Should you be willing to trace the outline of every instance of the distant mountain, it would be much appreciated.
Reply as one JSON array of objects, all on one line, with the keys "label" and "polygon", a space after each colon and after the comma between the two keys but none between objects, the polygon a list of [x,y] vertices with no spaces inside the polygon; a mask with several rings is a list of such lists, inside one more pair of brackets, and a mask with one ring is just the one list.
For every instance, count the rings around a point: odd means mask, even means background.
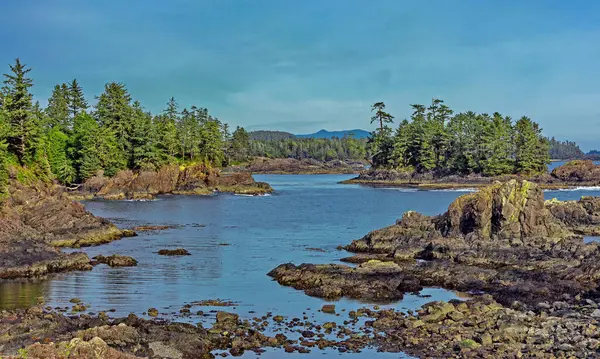
[{"label": "distant mountain", "polygon": [[279,131],[259,130],[261,131],[254,131],[249,133],[250,140],[273,141],[289,138],[293,138],[297,136],[287,132]]},{"label": "distant mountain", "polygon": [[328,131],[323,129],[315,133],[311,134],[296,135],[296,137],[301,138],[331,138],[335,137],[339,138],[343,138],[344,136],[352,134],[354,138],[361,139],[367,138],[370,136],[370,132],[364,130],[358,129],[351,130],[333,131]]}]

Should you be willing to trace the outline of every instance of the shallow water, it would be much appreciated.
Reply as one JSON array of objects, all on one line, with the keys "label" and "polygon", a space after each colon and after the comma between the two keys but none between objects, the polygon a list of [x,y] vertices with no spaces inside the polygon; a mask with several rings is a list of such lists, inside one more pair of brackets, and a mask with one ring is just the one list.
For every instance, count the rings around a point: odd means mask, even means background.
[{"label": "shallow water", "polygon": [[[157,307],[161,313],[173,316],[184,305],[193,301],[218,298],[238,303],[235,308],[219,308],[238,313],[247,318],[269,312],[292,317],[300,316],[303,311],[316,320],[331,321],[333,316],[316,312],[326,301],[307,296],[300,291],[279,285],[265,274],[281,263],[331,263],[351,254],[335,249],[374,230],[391,224],[405,211],[412,210],[431,215],[441,213],[463,191],[423,191],[408,189],[391,189],[337,184],[352,175],[256,175],[256,180],[269,182],[276,191],[272,196],[254,197],[226,195],[205,197],[197,196],[168,196],[146,202],[108,201],[91,201],[84,204],[94,214],[109,218],[122,227],[146,224],[167,224],[181,226],[170,230],[147,233],[101,246],[84,249],[91,257],[100,254],[109,255],[115,253],[132,256],[140,262],[136,268],[110,268],[101,264],[89,272],[64,273],[39,282],[0,284],[0,307],[31,306],[41,297],[48,305],[66,307],[70,298],[77,297],[89,305],[92,312],[114,308],[118,317],[132,313],[140,315],[151,307]],[[422,292],[425,296],[407,295],[402,301],[382,306],[403,309],[415,309],[430,301],[457,298],[457,294],[443,289],[429,288]],[[600,195],[600,189],[588,190],[548,191],[545,198],[576,199],[583,195]],[[371,304],[344,299],[335,303],[342,321],[346,315],[341,309],[352,310]],[[184,247],[193,255],[182,257],[165,257],[155,254],[159,249]],[[215,320],[212,314],[207,317],[176,318],[194,322]],[[340,355],[335,351],[314,351],[308,356]],[[264,353],[261,357],[279,357],[282,351]],[[366,352],[364,358],[388,354]],[[217,309],[208,307],[193,307],[192,311]],[[313,251],[306,248],[318,248],[324,251]]]}]

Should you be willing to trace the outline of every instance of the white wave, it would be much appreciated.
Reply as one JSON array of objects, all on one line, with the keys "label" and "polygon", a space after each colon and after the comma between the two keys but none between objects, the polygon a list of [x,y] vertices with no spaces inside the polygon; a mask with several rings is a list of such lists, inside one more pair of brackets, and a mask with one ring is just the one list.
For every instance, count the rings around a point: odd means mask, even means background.
[{"label": "white wave", "polygon": [[271,194],[235,194],[235,196],[246,197],[264,197],[271,196]]},{"label": "white wave", "polygon": [[457,188],[455,189],[439,189],[433,190],[431,191],[438,192],[475,192],[478,190],[474,188]]},{"label": "white wave", "polygon": [[582,187],[568,188],[552,190],[545,190],[545,192],[562,191],[570,191],[568,192],[575,191],[600,191],[600,186],[591,186],[587,187],[583,186]]}]

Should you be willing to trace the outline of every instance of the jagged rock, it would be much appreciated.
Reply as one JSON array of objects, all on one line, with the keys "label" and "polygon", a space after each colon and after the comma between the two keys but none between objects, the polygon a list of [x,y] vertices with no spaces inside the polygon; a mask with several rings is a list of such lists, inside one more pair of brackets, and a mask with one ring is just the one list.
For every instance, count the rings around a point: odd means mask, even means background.
[{"label": "jagged rock", "polygon": [[585,198],[574,203],[544,202],[542,190],[532,182],[511,180],[503,183],[498,182],[478,192],[461,196],[452,203],[446,213],[432,217],[409,211],[394,225],[370,233],[352,243],[345,249],[362,254],[351,260],[361,264],[355,268],[342,265],[282,265],[268,273],[280,283],[303,290],[310,295],[331,299],[343,296],[367,300],[391,300],[402,297],[403,293],[419,291],[422,287],[433,286],[468,292],[488,292],[499,302],[508,306],[519,301],[525,307],[532,307],[551,298],[556,301],[567,295],[571,298],[577,295],[583,296],[596,290],[600,274],[600,244],[585,244],[577,232],[582,232],[580,224],[586,224],[590,228],[599,228],[594,224],[600,212],[600,199]]}]

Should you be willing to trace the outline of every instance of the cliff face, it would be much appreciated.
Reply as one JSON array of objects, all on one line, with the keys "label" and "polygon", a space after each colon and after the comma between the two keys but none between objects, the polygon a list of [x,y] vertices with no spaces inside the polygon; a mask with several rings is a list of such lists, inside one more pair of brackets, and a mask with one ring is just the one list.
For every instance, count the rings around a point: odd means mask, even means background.
[{"label": "cliff face", "polygon": [[150,199],[157,195],[166,194],[209,194],[215,191],[248,194],[263,194],[273,192],[268,184],[255,181],[249,173],[223,174],[220,170],[207,167],[203,165],[195,165],[187,167],[180,167],[176,165],[163,166],[159,171],[146,171],[134,172],[129,170],[121,171],[111,178],[99,175],[90,179],[73,195],[85,197],[97,197],[107,199]]}]

